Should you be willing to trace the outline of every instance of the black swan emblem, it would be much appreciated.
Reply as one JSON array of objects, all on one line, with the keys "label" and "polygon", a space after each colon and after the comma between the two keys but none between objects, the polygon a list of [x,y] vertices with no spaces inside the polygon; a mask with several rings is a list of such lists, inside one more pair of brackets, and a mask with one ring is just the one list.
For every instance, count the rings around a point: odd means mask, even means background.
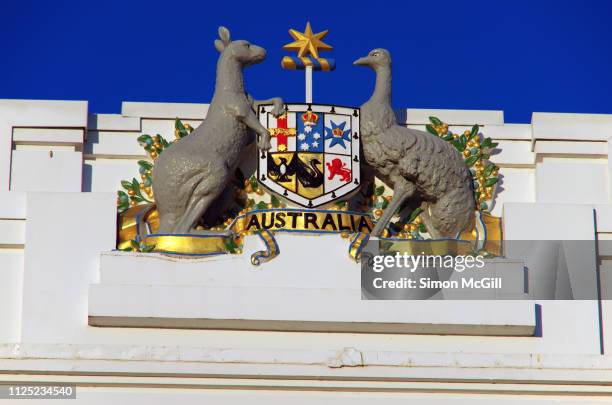
[{"label": "black swan emblem", "polygon": [[297,178],[302,185],[307,188],[318,188],[323,184],[324,176],[320,168],[323,164],[318,159],[314,158],[307,163],[302,160],[295,154],[288,160],[285,156],[278,158],[278,165],[269,153],[267,163],[268,171],[268,175],[276,178],[276,182],[286,182],[290,181],[290,176],[297,174]]},{"label": "black swan emblem", "polygon": [[322,185],[324,180],[323,173],[318,166],[322,164],[318,159],[314,158],[307,164],[300,159],[298,159],[298,163],[297,174],[298,179],[303,186],[309,188],[317,188]]}]

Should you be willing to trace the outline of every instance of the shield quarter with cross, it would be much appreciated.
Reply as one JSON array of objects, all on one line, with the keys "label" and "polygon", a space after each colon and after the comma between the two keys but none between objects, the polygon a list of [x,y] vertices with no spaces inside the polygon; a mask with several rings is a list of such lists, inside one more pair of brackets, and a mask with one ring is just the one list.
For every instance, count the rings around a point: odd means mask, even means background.
[{"label": "shield quarter with cross", "polygon": [[260,106],[258,114],[261,124],[270,130],[272,148],[266,152],[259,152],[257,174],[259,182],[269,190],[298,205],[307,208],[318,207],[347,197],[360,187],[360,138],[359,123],[360,113],[358,108],[325,105],[305,104],[287,104],[283,115],[275,119],[271,112],[273,107],[269,105]]}]

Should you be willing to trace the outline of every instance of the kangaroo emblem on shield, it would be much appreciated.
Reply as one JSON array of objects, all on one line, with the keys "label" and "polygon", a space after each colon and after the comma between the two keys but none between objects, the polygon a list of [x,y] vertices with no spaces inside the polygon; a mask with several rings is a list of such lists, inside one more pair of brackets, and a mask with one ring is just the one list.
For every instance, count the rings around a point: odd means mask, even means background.
[{"label": "kangaroo emblem on shield", "polygon": [[360,154],[359,109],[339,106],[304,104],[287,104],[285,114],[277,118],[272,115],[272,106],[262,106],[258,112],[261,124],[270,131],[272,149],[259,155],[258,180],[262,185],[286,199],[302,207],[312,208],[327,204],[347,196],[360,187]]}]

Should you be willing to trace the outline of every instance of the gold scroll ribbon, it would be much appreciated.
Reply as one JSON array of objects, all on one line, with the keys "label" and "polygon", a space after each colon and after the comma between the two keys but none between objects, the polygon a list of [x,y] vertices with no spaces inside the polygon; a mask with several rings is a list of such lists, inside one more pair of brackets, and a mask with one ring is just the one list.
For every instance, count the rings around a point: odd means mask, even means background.
[{"label": "gold scroll ribbon", "polygon": [[494,216],[488,213],[477,211],[475,214],[475,222],[472,228],[461,233],[459,237],[460,240],[472,241],[474,244],[474,250],[479,251],[483,250],[495,256],[503,256],[503,248],[502,239],[503,235],[502,230],[502,219]]},{"label": "gold scroll ribbon", "polygon": [[279,246],[271,232],[267,230],[265,230],[258,233],[259,236],[263,241],[267,249],[263,251],[257,251],[251,255],[251,263],[256,266],[260,265],[261,263],[266,262],[277,256],[280,252]]},{"label": "gold scroll ribbon", "polygon": [[354,260],[358,262],[361,256],[361,252],[363,248],[369,239],[370,235],[366,233],[361,232],[356,234],[349,244],[349,256]]},{"label": "gold scroll ribbon", "polygon": [[[237,234],[257,233],[266,245],[266,250],[255,252],[251,257],[252,264],[257,265],[270,260],[278,255],[280,251],[272,232],[290,232],[324,234],[329,233],[356,233],[368,236],[373,226],[370,215],[355,212],[331,210],[271,209],[251,212],[237,217],[229,228]],[[361,249],[357,246],[348,250],[357,252]]]},{"label": "gold scroll ribbon", "polygon": [[[373,225],[371,217],[367,214],[347,211],[329,210],[270,209],[249,212],[239,216],[230,224],[228,230],[238,237],[248,234],[258,234],[267,248],[252,254],[251,261],[256,266],[277,256],[281,252],[274,236],[274,232],[287,232],[320,234],[341,233],[353,234],[349,247],[349,256],[358,261],[364,245],[368,242]],[[230,253],[234,251],[231,246],[236,244],[234,238],[225,233],[214,234],[165,235],[155,233],[159,225],[159,216],[154,206],[144,205],[131,208],[120,215],[118,245],[119,250],[130,246],[131,239],[142,240],[146,244],[155,246],[152,251],[171,254],[203,256]],[[381,238],[384,248],[410,254],[466,254],[474,250],[474,242],[479,240],[486,251],[501,256],[501,219],[484,214],[478,216],[474,229],[463,233],[460,240],[411,240],[391,238]],[[143,229],[147,236],[139,238],[143,233]]]},{"label": "gold scroll ribbon", "polygon": [[[371,217],[367,214],[335,210],[270,209],[254,211],[238,216],[227,229],[237,236],[248,234],[258,234],[267,248],[252,254],[251,262],[256,265],[269,261],[281,252],[272,232],[289,232],[323,234],[330,233],[357,233],[368,235],[373,227]],[[144,244],[154,246],[153,252],[172,254],[202,256],[229,253],[233,238],[224,233],[177,235],[156,234],[159,224],[159,215],[152,205],[143,205],[130,208],[119,216],[119,226],[118,249],[130,248],[132,240],[142,241]],[[139,230],[147,230],[147,235],[140,238],[143,233]]]},{"label": "gold scroll ribbon", "polygon": [[222,254],[228,253],[227,248],[227,240],[232,237],[219,234],[203,235],[167,235],[153,234],[148,236],[144,239],[144,243],[148,245],[154,245],[154,252],[175,254],[204,256]]},{"label": "gold scroll ribbon", "polygon": [[154,204],[144,204],[132,207],[121,213],[118,218],[118,229],[117,248],[121,250],[131,247],[132,240],[139,240],[139,231],[142,226],[147,226],[150,228],[146,231],[153,229],[157,229],[159,225],[159,215]]}]

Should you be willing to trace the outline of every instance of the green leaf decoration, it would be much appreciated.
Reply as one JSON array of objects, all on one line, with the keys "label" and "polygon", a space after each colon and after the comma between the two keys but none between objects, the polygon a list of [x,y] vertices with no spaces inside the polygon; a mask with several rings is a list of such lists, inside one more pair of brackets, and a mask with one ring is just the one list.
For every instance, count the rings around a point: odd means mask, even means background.
[{"label": "green leaf decoration", "polygon": [[118,210],[122,212],[123,211],[129,208],[129,198],[127,194],[123,191],[118,191]]},{"label": "green leaf decoration", "polygon": [[472,127],[469,137],[469,139],[470,139],[474,138],[477,134],[478,135],[479,130],[479,126],[480,125],[476,124]]},{"label": "green leaf decoration", "polygon": [[[122,212],[130,207],[130,203],[140,203],[144,202],[149,203],[155,202],[144,195],[141,189],[141,184],[145,187],[152,187],[152,180],[151,171],[153,168],[153,163],[147,160],[141,160],[137,162],[138,166],[138,171],[142,179],[140,183],[136,178],[131,181],[121,181],[122,188],[128,191],[132,191],[135,195],[131,196],[118,194],[118,211]],[[146,152],[150,153],[155,152],[159,155],[168,147],[172,145],[172,142],[168,142],[162,135],[157,134],[153,137],[148,134],[143,134],[137,137],[137,141]],[[179,138],[190,134],[192,129],[188,129],[179,119],[175,119],[175,127],[180,133]],[[159,147],[154,146],[157,141]],[[241,187],[245,183],[240,183]]]},{"label": "green leaf decoration", "polygon": [[[482,193],[476,190],[486,187],[490,187],[498,182],[498,178],[495,172],[500,168],[493,163],[489,162],[491,150],[499,145],[489,137],[485,137],[479,132],[481,129],[480,125],[474,124],[469,131],[465,131],[461,134],[454,134],[449,130],[444,134],[440,134],[439,137],[455,147],[462,155],[465,154],[464,161],[469,170],[474,188],[474,197],[477,202],[482,197]],[[436,129],[442,126],[447,127],[449,126],[437,118],[433,116],[429,118],[430,124],[425,124],[427,131],[433,134]],[[422,226],[418,226],[418,230],[410,232],[415,239],[419,239],[420,236],[419,232],[424,232]],[[488,212],[488,204],[484,202],[478,204],[476,208],[481,211]],[[481,144],[468,147],[468,141],[472,141]],[[412,222],[419,213],[413,213],[408,223]],[[476,176],[480,178],[484,177],[481,183]],[[482,165],[481,167],[474,167],[475,164]],[[469,153],[464,152],[468,149]]]},{"label": "green leaf decoration", "polygon": [[443,125],[443,122],[441,120],[434,116],[430,116],[429,119],[431,123],[438,126],[439,125]]},{"label": "green leaf decoration", "polygon": [[182,138],[185,136],[189,135],[189,133],[183,123],[177,118],[175,121],[175,129],[178,130],[179,134],[179,137]]},{"label": "green leaf decoration", "polygon": [[408,223],[412,223],[423,211],[420,207],[412,211],[407,222]]},{"label": "green leaf decoration", "polygon": [[459,140],[461,143],[462,150],[465,150],[467,142],[467,140],[466,136],[462,134],[459,139]]},{"label": "green leaf decoration", "polygon": [[434,127],[432,125],[428,124],[426,126],[426,130],[430,133],[436,136],[438,136],[438,134]]},{"label": "green leaf decoration", "polygon": [[422,223],[420,223],[418,228],[419,232],[423,233],[427,232],[426,226]]},{"label": "green leaf decoration", "polygon": [[384,192],[385,191],[385,187],[381,185],[381,186],[376,187],[375,191],[375,195],[377,196],[381,196]]},{"label": "green leaf decoration", "polygon": [[484,183],[484,187],[488,187],[492,186],[497,183],[499,179],[496,177],[495,177],[487,179]]},{"label": "green leaf decoration", "polygon": [[257,209],[262,210],[267,208],[267,204],[265,202],[261,201],[256,205],[256,207]]},{"label": "green leaf decoration", "polygon": [[147,171],[152,170],[153,166],[154,165],[150,162],[145,160],[140,160],[139,162],[138,160],[138,165],[142,168]]},{"label": "green leaf decoration", "polygon": [[389,204],[389,202],[386,198],[382,200],[381,207],[379,208],[384,209],[386,209]]},{"label": "green leaf decoration", "polygon": [[463,152],[464,148],[460,140],[458,140],[452,139],[454,140],[450,141],[453,146],[460,152]]},{"label": "green leaf decoration", "polygon": [[278,208],[280,205],[280,201],[276,196],[272,195],[271,200],[271,204],[272,202],[273,207]]},{"label": "green leaf decoration", "polygon": [[233,238],[225,238],[224,240],[224,244],[227,251],[232,254],[237,253],[239,246],[238,246]]},{"label": "green leaf decoration", "polygon": [[255,191],[258,189],[258,182],[255,176],[251,176],[250,180],[249,180],[251,184],[251,188]]},{"label": "green leaf decoration", "polygon": [[495,165],[490,163],[490,164],[487,165],[483,173],[485,177],[487,177],[491,175],[496,166]]},{"label": "green leaf decoration", "polygon": [[469,167],[473,166],[475,162],[479,160],[479,156],[475,155],[473,155],[464,160],[466,164]]},{"label": "green leaf decoration", "polygon": [[498,146],[498,143],[494,142],[493,143],[491,138],[486,138],[481,145],[483,149],[484,148],[494,148]]},{"label": "green leaf decoration", "polygon": [[137,138],[138,143],[142,146],[144,147],[146,146],[150,146],[153,144],[153,140],[151,136],[146,134],[143,134]]}]

